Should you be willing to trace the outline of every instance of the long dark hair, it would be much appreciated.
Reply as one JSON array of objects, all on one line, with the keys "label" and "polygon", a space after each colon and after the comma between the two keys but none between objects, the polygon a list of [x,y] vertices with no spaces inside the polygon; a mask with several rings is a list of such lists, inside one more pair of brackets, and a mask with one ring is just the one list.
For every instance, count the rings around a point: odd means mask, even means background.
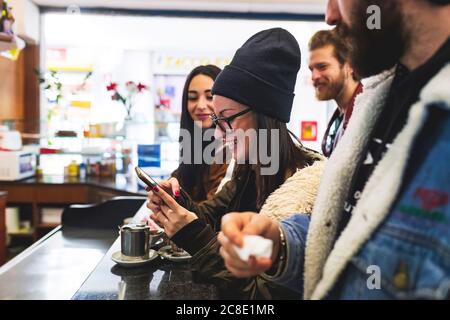
[{"label": "long dark hair", "polygon": [[[279,169],[275,175],[261,175],[261,162],[257,160],[257,164],[253,166],[255,174],[255,183],[257,187],[256,194],[256,208],[260,209],[269,195],[283,184],[287,178],[291,176],[299,169],[313,164],[319,157],[317,152],[315,157],[314,152],[302,146],[300,141],[288,129],[286,124],[276,119],[257,112],[257,122],[258,130],[267,129],[268,140],[267,147],[270,151],[272,144],[270,130],[275,129],[279,130],[279,147],[278,151],[279,155]],[[293,138],[297,140],[299,145],[294,142]],[[258,138],[258,148],[260,147]]]},{"label": "long dark hair", "polygon": [[[192,79],[198,75],[204,75],[209,77],[213,80],[215,80],[222,69],[214,65],[204,65],[194,68],[188,75],[184,86],[182,98],[182,108],[180,126],[180,130],[188,130],[193,138],[194,133],[194,122],[188,110],[188,97],[189,87]],[[180,162],[178,170],[178,179],[183,189],[192,195],[194,188],[198,191],[203,191],[200,187],[203,183],[202,178],[209,165],[204,163],[203,156],[201,164],[193,164],[195,163],[188,164]],[[180,159],[183,159],[183,148],[182,144],[190,142],[183,141],[181,134],[179,139],[180,145]],[[191,139],[190,144],[191,160],[193,160],[192,154],[194,150],[194,139]],[[194,200],[199,200],[202,198],[206,198],[206,194],[197,194]],[[202,143],[202,152],[212,141],[206,141]]]}]

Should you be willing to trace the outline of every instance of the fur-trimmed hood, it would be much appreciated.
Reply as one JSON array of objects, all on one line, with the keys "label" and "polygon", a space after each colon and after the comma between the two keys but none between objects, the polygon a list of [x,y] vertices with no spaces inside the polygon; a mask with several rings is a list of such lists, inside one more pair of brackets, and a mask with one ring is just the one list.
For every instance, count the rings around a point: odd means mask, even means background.
[{"label": "fur-trimmed hood", "polygon": [[390,89],[394,75],[394,69],[368,79],[362,92],[356,99],[353,115],[345,134],[330,158],[324,172],[312,216],[305,250],[304,283],[304,299],[322,299],[330,292],[349,261],[372,235],[374,231],[385,218],[398,193],[414,140],[421,130],[427,118],[429,105],[433,102],[444,102],[450,110],[450,90],[448,90],[448,79],[450,79],[450,64],[448,64],[422,90],[419,101],[411,107],[406,124],[397,136],[383,158],[378,164],[364,189],[347,226],[335,242],[338,225],[357,165],[363,156],[375,124],[379,117]]},{"label": "fur-trimmed hood", "polygon": [[313,208],[320,182],[322,174],[326,162],[325,158],[321,161],[315,161],[313,165],[300,169],[293,175],[289,178],[276,190],[268,197],[259,214],[265,214],[271,217],[271,218],[279,221],[289,217],[295,213],[303,213],[310,214]]}]

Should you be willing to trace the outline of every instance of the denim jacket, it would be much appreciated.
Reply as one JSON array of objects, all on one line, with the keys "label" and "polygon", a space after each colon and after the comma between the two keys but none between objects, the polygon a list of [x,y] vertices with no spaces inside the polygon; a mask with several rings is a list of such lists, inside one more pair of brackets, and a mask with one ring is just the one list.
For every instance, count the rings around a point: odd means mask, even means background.
[{"label": "denim jacket", "polygon": [[[441,102],[430,106],[429,120],[415,142],[405,174],[401,190],[389,213],[370,238],[351,259],[326,297],[330,299],[450,299],[450,108]],[[287,240],[287,259],[283,271],[273,281],[299,292],[303,290],[303,278],[304,252],[310,219],[303,215],[296,215],[282,222],[282,227]]]},{"label": "denim jacket", "polygon": [[[423,163],[418,164],[413,162],[405,177],[406,183],[387,217],[370,239],[361,249],[358,255],[352,258],[348,266],[330,297],[348,299],[450,299],[450,136],[450,110],[442,111],[437,104],[434,111],[441,118],[438,123],[429,121],[430,129],[426,131],[428,136],[421,135],[411,154],[420,159],[425,155]],[[379,283],[375,284],[369,277],[374,273],[373,265],[379,272]]]},{"label": "denim jacket", "polygon": [[287,241],[287,259],[271,280],[303,294],[305,299],[385,299],[422,298],[441,299],[449,297],[450,267],[449,261],[450,239],[449,221],[450,171],[450,93],[448,87],[450,76],[450,64],[447,64],[422,90],[417,101],[410,109],[407,122],[388,149],[367,182],[353,211],[352,216],[342,233],[338,234],[338,226],[341,220],[344,206],[357,165],[364,155],[364,151],[371,138],[371,131],[379,116],[387,98],[393,79],[394,69],[365,80],[365,90],[356,99],[353,115],[346,132],[327,164],[324,171],[311,218],[299,214],[281,222]]}]

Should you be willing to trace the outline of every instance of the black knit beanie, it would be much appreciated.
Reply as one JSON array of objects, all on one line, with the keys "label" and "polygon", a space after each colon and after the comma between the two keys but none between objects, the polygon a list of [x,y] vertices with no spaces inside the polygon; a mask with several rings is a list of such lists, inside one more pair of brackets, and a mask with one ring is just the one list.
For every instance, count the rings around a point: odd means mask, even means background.
[{"label": "black knit beanie", "polygon": [[248,106],[256,111],[277,119],[285,123],[289,122],[294,96],[294,89],[301,61],[301,53],[298,43],[292,34],[280,27],[259,32],[246,41],[242,47],[238,49],[229,65],[225,67],[216,79],[212,89],[212,94],[226,97]]}]

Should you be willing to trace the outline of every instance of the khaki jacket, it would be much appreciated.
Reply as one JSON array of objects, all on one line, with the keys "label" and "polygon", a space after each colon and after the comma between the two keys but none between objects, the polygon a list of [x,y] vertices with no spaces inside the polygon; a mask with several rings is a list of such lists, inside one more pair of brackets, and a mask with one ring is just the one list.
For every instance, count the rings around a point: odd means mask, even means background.
[{"label": "khaki jacket", "polygon": [[[241,279],[236,278],[225,268],[223,260],[219,253],[220,246],[215,236],[211,241],[194,255],[191,260],[192,267],[204,278],[218,285],[225,298],[242,299],[297,299],[301,298],[294,292],[273,283],[263,276]],[[281,186],[269,196],[259,214],[265,214],[276,220],[281,220],[290,216],[296,213],[311,213],[318,189],[325,161],[317,161],[312,165],[299,170]]]}]

